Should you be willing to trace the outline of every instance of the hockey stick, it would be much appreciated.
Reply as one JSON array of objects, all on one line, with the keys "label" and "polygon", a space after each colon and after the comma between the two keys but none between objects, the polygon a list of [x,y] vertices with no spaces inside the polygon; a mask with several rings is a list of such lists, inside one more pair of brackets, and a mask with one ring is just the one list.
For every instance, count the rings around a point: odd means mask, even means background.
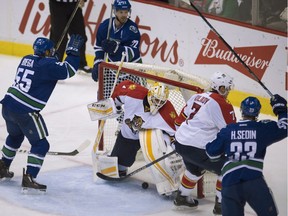
[{"label": "hockey stick", "polygon": [[191,0],[190,0],[190,4],[199,15],[205,22],[210,28],[218,37],[227,47],[234,55],[239,61],[248,71],[254,78],[266,91],[271,97],[272,98],[274,98],[273,94],[270,91],[262,82],[250,68],[239,56],[234,50],[224,39],[216,30],[210,23],[203,15],[198,9],[192,2]]},{"label": "hockey stick", "polygon": [[[113,8],[113,3],[111,3],[111,8],[109,21],[107,35],[106,39],[109,40],[110,38],[110,32],[112,24],[112,20]],[[105,52],[104,57],[104,61],[107,62],[108,62],[108,56],[107,52]]]},{"label": "hockey stick", "polygon": [[120,177],[116,178],[108,176],[105,175],[99,172],[96,173],[96,175],[100,178],[104,180],[111,181],[121,181],[126,179],[136,174],[145,169],[150,167],[156,163],[157,163],[162,160],[176,153],[175,149],[174,151],[170,152],[171,153],[166,154],[159,158],[133,171],[125,176]]},{"label": "hockey stick", "polygon": [[[74,156],[80,153],[81,152],[90,145],[91,141],[89,140],[85,140],[79,147],[74,150],[70,152],[61,152],[51,151],[47,152],[47,155],[62,156]],[[30,150],[26,150],[20,149],[17,151],[20,153],[29,153]]]},{"label": "hockey stick", "polygon": [[[99,144],[101,140],[104,129],[104,128],[106,121],[107,120],[100,120],[100,124],[99,124],[97,133],[96,138],[92,149],[92,153],[93,174],[94,172],[93,177],[95,181],[96,177],[95,174],[97,169],[96,154]],[[110,93],[110,97],[112,95],[116,86],[119,75],[124,62],[125,54],[125,52],[122,53],[121,61],[117,70],[116,75],[115,73],[115,78],[113,86]]]},{"label": "hockey stick", "polygon": [[63,31],[61,37],[57,43],[56,47],[55,48],[56,52],[58,50],[64,38],[67,33],[69,27],[79,7],[81,2],[81,0],[78,0],[78,1],[73,12],[72,13]]}]

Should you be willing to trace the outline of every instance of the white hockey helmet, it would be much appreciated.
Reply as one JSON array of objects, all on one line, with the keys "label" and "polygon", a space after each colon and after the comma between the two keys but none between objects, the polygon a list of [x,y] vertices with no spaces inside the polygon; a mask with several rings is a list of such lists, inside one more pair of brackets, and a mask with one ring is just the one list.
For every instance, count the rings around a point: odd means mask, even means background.
[{"label": "white hockey helmet", "polygon": [[158,111],[167,101],[169,95],[169,91],[168,87],[164,84],[163,83],[155,82],[150,88],[147,95],[148,102],[150,106],[150,111],[152,115],[155,115]]},{"label": "white hockey helmet", "polygon": [[[227,96],[230,90],[233,89],[234,85],[233,82],[233,78],[229,76],[229,75],[222,72],[217,72],[213,74],[211,78],[211,88],[212,90],[216,90],[220,95]],[[223,92],[219,90],[221,86],[225,87],[225,92]]]}]

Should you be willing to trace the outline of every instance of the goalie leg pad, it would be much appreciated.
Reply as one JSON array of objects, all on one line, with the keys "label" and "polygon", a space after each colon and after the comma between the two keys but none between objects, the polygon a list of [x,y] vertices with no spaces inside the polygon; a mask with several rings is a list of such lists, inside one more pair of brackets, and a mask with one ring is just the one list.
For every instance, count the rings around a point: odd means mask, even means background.
[{"label": "goalie leg pad", "polygon": [[[171,195],[172,192],[178,190],[180,183],[180,177],[184,170],[184,167],[182,159],[180,156],[172,155],[166,159],[175,157],[178,163],[175,167],[173,162],[164,160],[160,161],[152,166],[150,168],[157,190],[160,195]],[[140,143],[144,158],[146,163],[150,163],[160,157],[169,152],[173,151],[169,144],[166,145],[164,137],[165,136],[161,130],[157,129],[150,129],[148,130],[143,130],[139,132],[139,137]]]},{"label": "goalie leg pad", "polygon": [[97,171],[108,176],[115,177],[119,178],[118,165],[118,159],[117,157],[113,157],[105,155],[98,155],[97,158],[96,162],[97,164]]}]

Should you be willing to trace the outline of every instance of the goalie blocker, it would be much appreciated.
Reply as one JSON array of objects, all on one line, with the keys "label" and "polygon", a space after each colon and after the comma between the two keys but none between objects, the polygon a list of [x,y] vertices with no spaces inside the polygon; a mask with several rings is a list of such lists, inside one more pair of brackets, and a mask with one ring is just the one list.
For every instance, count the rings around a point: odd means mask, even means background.
[{"label": "goalie blocker", "polygon": [[[168,196],[172,194],[172,192],[177,191],[180,185],[180,178],[184,170],[184,165],[181,156],[177,154],[174,154],[157,163],[150,167],[150,171],[152,175],[152,178],[156,186],[157,190],[160,195],[166,195]],[[170,139],[169,135],[165,134],[159,129],[149,129],[147,130],[141,130],[139,133],[139,137],[142,153],[143,151],[143,156],[147,164],[168,153],[173,151],[171,146]],[[112,157],[103,152],[98,154],[97,159],[97,171],[105,175],[112,177],[119,177],[117,157]]]}]

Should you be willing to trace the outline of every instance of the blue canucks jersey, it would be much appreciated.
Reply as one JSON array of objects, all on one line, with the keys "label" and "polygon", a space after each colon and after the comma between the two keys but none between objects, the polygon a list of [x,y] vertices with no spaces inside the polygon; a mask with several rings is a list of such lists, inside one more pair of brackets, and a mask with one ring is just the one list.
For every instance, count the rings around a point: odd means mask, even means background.
[{"label": "blue canucks jersey", "polygon": [[59,62],[56,58],[52,57],[40,57],[36,55],[28,55],[23,57],[17,69],[17,70],[13,85],[9,88],[4,98],[1,103],[12,111],[16,113],[26,113],[38,111],[42,110],[45,106],[55,87],[58,80],[63,80],[70,77],[74,76],[79,66],[79,57],[70,55],[67,56],[64,62]]},{"label": "blue canucks jersey", "polygon": [[[141,63],[142,61],[140,55],[139,44],[140,46],[140,38],[141,38],[139,30],[136,24],[132,20],[128,19],[126,23],[119,29],[115,29],[114,21],[115,17],[112,20],[112,26],[110,30],[110,39],[120,42],[119,49],[123,49],[126,53],[125,62],[130,62]],[[103,61],[104,57],[104,52],[101,46],[102,41],[107,38],[108,27],[109,23],[109,19],[105,19],[99,26],[97,33],[96,39],[96,43],[94,47],[95,53],[95,57],[94,64]],[[108,56],[108,61],[113,62],[120,61],[122,56],[122,52],[118,52],[115,54]]]},{"label": "blue canucks jersey", "polygon": [[[206,145],[206,152],[211,159],[216,159],[224,154],[227,156],[227,160],[222,169],[223,180],[221,185],[226,186],[235,184],[262,176],[264,158],[266,153],[266,147],[287,137],[287,113],[282,113],[278,122],[267,120],[258,121],[243,120],[233,124],[228,125],[219,132],[216,139]],[[281,123],[282,120],[286,121],[286,125]]]}]

